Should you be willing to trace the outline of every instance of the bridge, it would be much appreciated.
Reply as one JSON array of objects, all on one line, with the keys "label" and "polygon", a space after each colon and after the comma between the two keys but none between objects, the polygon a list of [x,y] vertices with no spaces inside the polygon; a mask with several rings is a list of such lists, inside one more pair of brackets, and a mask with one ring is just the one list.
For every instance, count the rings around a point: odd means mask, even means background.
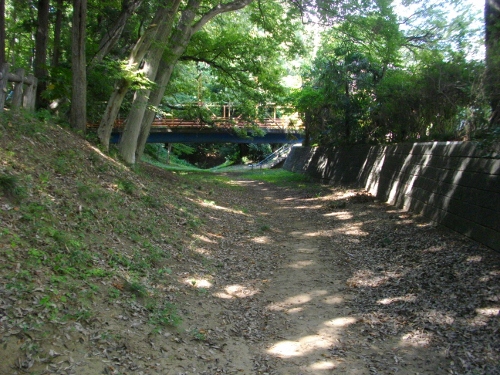
[{"label": "bridge", "polygon": [[[223,106],[221,116],[212,116],[206,121],[199,119],[193,120],[170,117],[158,117],[153,121],[147,143],[252,143],[256,144],[269,143],[294,143],[301,142],[303,138],[303,126],[297,115],[278,117],[276,113],[276,107],[274,107],[272,115],[266,118],[250,122],[234,115],[229,106]],[[110,142],[117,143],[124,128],[124,120],[118,119],[115,123],[111,137]],[[260,136],[251,130],[252,126],[261,130],[264,135]],[[99,124],[88,124],[89,130],[96,130]]]}]

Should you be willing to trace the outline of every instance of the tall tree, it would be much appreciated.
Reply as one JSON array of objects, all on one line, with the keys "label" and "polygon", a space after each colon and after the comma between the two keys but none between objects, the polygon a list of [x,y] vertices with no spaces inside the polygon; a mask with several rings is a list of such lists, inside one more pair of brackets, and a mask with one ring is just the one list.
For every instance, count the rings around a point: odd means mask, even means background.
[{"label": "tall tree", "polygon": [[47,79],[48,75],[47,62],[47,49],[49,37],[49,13],[50,7],[49,0],[38,0],[38,9],[37,26],[35,38],[35,50],[34,73],[38,80],[36,96],[36,108],[39,109],[47,106],[47,101],[43,99],[42,94],[47,89]]},{"label": "tall tree", "polygon": [[56,18],[54,26],[53,50],[52,53],[52,67],[58,67],[59,63],[61,51],[61,37],[63,17],[64,0],[57,0],[56,5]]},{"label": "tall tree", "polygon": [[490,120],[490,125],[493,127],[500,127],[500,0],[486,0],[485,5],[485,35],[486,57],[486,89],[489,99],[492,113]]},{"label": "tall tree", "polygon": [[72,51],[72,86],[71,109],[71,117],[70,122],[73,129],[80,131],[85,133],[87,124],[86,117],[86,93],[87,89],[86,68],[86,43],[85,45],[86,33],[87,0],[73,0]]},{"label": "tall tree", "polygon": [[[156,14],[166,10],[166,14],[159,20],[162,27],[172,25],[171,29],[163,33],[156,23],[152,24],[153,30],[149,33],[145,33],[138,42],[129,60],[129,68],[139,75],[143,75],[155,83],[155,91],[151,94],[146,86],[135,92],[133,103],[119,145],[121,155],[125,161],[131,164],[135,163],[141,128],[149,128],[153,119],[148,116],[144,118],[144,114],[148,106],[157,106],[160,102],[173,70],[177,62],[186,49],[190,40],[194,34],[200,30],[212,19],[220,14],[241,9],[249,4],[254,0],[237,0],[226,2],[217,2],[213,5],[202,0],[189,0],[182,9],[179,9],[179,1],[169,2],[160,6]],[[99,128],[100,139],[106,146],[110,137],[106,137],[114,123],[122,100],[129,87],[129,83],[122,81],[118,86],[110,99],[104,116]],[[164,46],[156,51],[154,46],[151,54],[146,55],[153,42],[155,46]],[[163,64],[162,68],[158,69],[159,64]],[[176,20],[176,25],[170,22]],[[145,60],[139,65],[145,56]]]},{"label": "tall tree", "polygon": [[[278,1],[253,2],[241,12],[226,13],[214,19],[192,37],[187,49],[182,55],[170,80],[165,96],[161,96],[161,104],[156,107],[149,105],[144,116],[144,123],[148,123],[160,111],[174,111],[173,116],[196,118],[210,125],[215,114],[222,115],[222,107],[205,106],[205,103],[236,103],[239,117],[246,120],[246,130],[256,135],[261,130],[251,125],[256,118],[266,116],[264,103],[289,104],[288,93],[283,84],[283,78],[293,71],[293,67],[287,67],[286,59],[294,59],[305,50],[299,37],[302,26],[295,13],[282,2]],[[140,160],[149,132],[150,127],[141,127],[136,156],[136,160]],[[281,108],[281,115],[288,110]],[[197,98],[198,105],[193,106]]]},{"label": "tall tree", "polygon": [[5,53],[5,0],[0,0],[0,65],[6,62]]},{"label": "tall tree", "polygon": [[147,108],[156,108],[160,103],[176,64],[187,48],[190,41],[194,34],[198,32],[211,20],[218,15],[224,13],[238,10],[243,8],[250,4],[253,0],[236,0],[226,4],[219,4],[208,11],[202,14],[198,21],[193,24],[198,10],[201,6],[202,1],[198,0],[193,0],[188,3],[187,8],[183,11],[178,25],[176,29],[171,35],[166,50],[158,55],[158,60],[161,60],[160,64],[161,68],[156,70],[155,89],[148,98],[147,105],[141,106],[137,105],[133,105],[129,116],[135,116],[141,119],[139,126],[134,126],[135,130],[127,138],[125,130],[120,146],[121,155],[128,163],[133,163],[142,155],[155,113],[151,110],[147,111]]},{"label": "tall tree", "polygon": [[139,74],[137,70],[156,37],[156,35],[162,27],[167,31],[171,31],[167,26],[175,19],[181,0],[175,0],[167,6],[166,2],[159,7],[146,31],[136,42],[130,53],[123,77],[117,82],[109,100],[99,126],[98,133],[99,139],[104,148],[108,149],[112,130],[123,100],[131,85],[139,80]]}]

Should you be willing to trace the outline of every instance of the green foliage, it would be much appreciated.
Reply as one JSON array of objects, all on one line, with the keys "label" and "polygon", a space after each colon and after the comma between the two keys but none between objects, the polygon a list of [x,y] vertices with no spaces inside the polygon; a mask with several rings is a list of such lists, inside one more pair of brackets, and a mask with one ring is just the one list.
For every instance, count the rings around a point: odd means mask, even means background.
[{"label": "green foliage", "polygon": [[259,115],[256,110],[257,105],[269,102],[282,103],[288,94],[281,82],[286,72],[283,57],[295,56],[304,50],[297,32],[301,26],[294,14],[286,10],[283,3],[272,1],[252,5],[237,13],[226,13],[214,19],[199,32],[194,35],[180,64],[177,65],[166,93],[166,101],[171,106],[163,109],[175,117],[190,118],[198,118],[210,124],[214,116],[222,116],[221,108],[203,106],[187,107],[180,111],[174,108],[181,108],[180,104],[190,104],[194,102],[211,103],[234,103],[234,116],[247,120],[255,120]]},{"label": "green foliage", "polygon": [[175,327],[179,326],[182,322],[182,318],[179,314],[175,305],[170,303],[166,303],[162,305],[155,305],[149,307],[151,311],[149,321],[150,324],[159,327]]},{"label": "green foliage", "polygon": [[35,265],[39,265],[43,263],[48,259],[48,255],[45,251],[32,248],[33,249],[29,249],[28,253],[30,261]]},{"label": "green foliage", "polygon": [[[454,25],[448,26],[445,12],[433,1],[423,4],[418,1],[409,1],[409,7],[418,2],[423,8],[418,10],[414,19],[408,19],[408,26],[404,31],[398,30],[398,21],[390,5],[392,1],[381,1],[361,14],[346,13],[346,18],[324,33],[318,55],[310,70],[304,77],[307,83],[301,91],[294,94],[295,103],[304,116],[307,134],[316,145],[398,142],[420,140],[451,140],[474,137],[475,129],[483,129],[487,114],[487,104],[482,94],[481,81],[484,67],[480,63],[466,59],[466,49],[452,47],[461,45],[473,32],[469,27],[471,19],[463,12],[459,14]],[[324,19],[337,19],[338,15],[327,13]],[[418,40],[419,50],[412,50],[412,42]],[[441,36],[434,32],[439,27],[444,31]]]},{"label": "green foliage", "polygon": [[133,195],[137,188],[133,182],[127,179],[121,179],[117,181],[117,185],[118,189],[126,193],[126,194]]},{"label": "green foliage", "polygon": [[145,205],[151,208],[157,208],[161,207],[161,202],[157,197],[150,195],[145,195],[141,196],[142,203],[143,201]]},{"label": "green foliage", "polygon": [[97,187],[90,186],[84,183],[79,182],[77,185],[77,190],[80,197],[86,202],[91,202],[96,203],[105,201],[108,197],[109,194],[102,189]]},{"label": "green foliage", "polygon": [[141,283],[137,281],[129,281],[131,282],[126,282],[123,289],[133,294],[138,297],[145,297],[148,295],[148,291],[146,287]]},{"label": "green foliage", "polygon": [[167,157],[167,153],[165,149],[162,144],[146,144],[144,151],[144,155],[146,155],[158,161],[165,161]]},{"label": "green foliage", "polygon": [[270,144],[249,144],[248,156],[250,159],[255,161],[264,159],[267,156],[272,153],[272,149]]},{"label": "green foliage", "polygon": [[477,129],[481,129],[486,121],[487,104],[481,96],[481,91],[472,89],[478,85],[478,77],[482,77],[483,65],[478,63],[461,61],[444,62],[438,61],[428,61],[427,65],[413,72],[398,70],[390,70],[375,91],[380,104],[372,115],[381,126],[378,130],[377,139],[382,142],[384,136],[395,142],[414,140],[450,140],[459,139],[466,136],[471,137]]},{"label": "green foliage", "polygon": [[193,329],[191,332],[191,334],[194,340],[199,341],[206,341],[207,339],[207,335],[204,329]]},{"label": "green foliage", "polygon": [[24,199],[27,195],[26,189],[22,186],[17,176],[4,173],[0,173],[0,189],[4,196],[12,200],[16,203],[18,203]]},{"label": "green foliage", "polygon": [[[51,103],[51,108],[56,114],[63,115],[69,112],[70,108],[71,89],[72,79],[72,75],[70,67],[66,66],[57,66],[53,67],[50,67],[49,71],[50,79],[50,83],[42,94],[43,98]],[[93,94],[88,97],[93,98]]]}]

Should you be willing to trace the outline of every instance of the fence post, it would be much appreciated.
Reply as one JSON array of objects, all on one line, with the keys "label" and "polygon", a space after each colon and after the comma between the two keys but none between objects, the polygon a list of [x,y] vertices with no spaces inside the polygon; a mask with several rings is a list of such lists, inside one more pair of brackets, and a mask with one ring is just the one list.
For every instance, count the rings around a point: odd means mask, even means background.
[{"label": "fence post", "polygon": [[0,73],[0,112],[1,114],[4,110],[5,102],[7,95],[8,73],[9,69],[9,65],[8,63],[4,63],[0,68],[1,68]]},{"label": "fence post", "polygon": [[14,112],[18,112],[20,108],[22,105],[23,94],[24,88],[24,76],[25,74],[24,69],[20,68],[16,70],[15,74],[19,77],[20,81],[15,83],[13,93],[11,108]]},{"label": "fence post", "polygon": [[37,86],[38,79],[32,74],[30,74],[27,79],[28,86],[24,93],[23,102],[23,106],[26,110],[34,112],[35,108],[35,97]]}]

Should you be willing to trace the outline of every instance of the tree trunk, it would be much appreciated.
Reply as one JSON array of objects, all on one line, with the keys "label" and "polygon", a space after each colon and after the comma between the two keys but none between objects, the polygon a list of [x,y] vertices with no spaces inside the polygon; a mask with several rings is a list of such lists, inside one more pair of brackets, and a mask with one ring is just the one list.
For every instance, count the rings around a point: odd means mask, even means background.
[{"label": "tree trunk", "polygon": [[86,128],[86,92],[87,88],[86,73],[86,49],[85,45],[86,31],[86,20],[87,0],[73,0],[73,15],[72,38],[72,86],[71,113],[71,127],[85,134]]},{"label": "tree trunk", "polygon": [[[110,136],[124,98],[132,82],[122,78],[115,87],[115,89],[108,101],[106,109],[100,123],[98,131],[99,139],[105,150],[109,149]],[[170,8],[163,5],[155,14],[150,26],[146,31],[139,39],[136,43],[129,56],[128,69],[135,69],[144,58],[154,40],[159,29],[159,24],[164,24],[164,20],[168,17]]]},{"label": "tree trunk", "polygon": [[48,101],[42,98],[42,93],[47,89],[47,78],[48,74],[47,65],[47,51],[49,28],[49,0],[38,0],[38,8],[37,29],[35,39],[35,50],[34,73],[38,80],[38,84],[36,96],[36,103],[35,105],[37,109],[42,108],[46,108],[48,105]]},{"label": "tree trunk", "polygon": [[5,0],[0,0],[0,68],[6,62],[5,51]]},{"label": "tree trunk", "polygon": [[96,64],[102,61],[104,58],[111,50],[116,44],[121,36],[124,28],[128,19],[137,9],[141,4],[144,0],[127,0],[123,2],[121,12],[111,29],[107,31],[100,43],[98,50],[96,54],[89,63],[89,67],[92,67]]},{"label": "tree trunk", "polygon": [[313,117],[310,109],[305,112],[304,126],[305,128],[305,134],[303,144],[304,147],[309,147],[311,144],[311,128],[313,125]]},{"label": "tree trunk", "polygon": [[492,112],[490,120],[490,126],[495,127],[500,126],[500,0],[486,0],[485,7],[485,36],[486,58],[486,91],[489,99]]},{"label": "tree trunk", "polygon": [[100,125],[97,132],[99,140],[105,151],[109,151],[109,144],[112,131],[117,117],[119,112],[120,106],[130,86],[130,82],[125,79],[122,79],[117,83],[110,99],[109,99],[107,107],[102,119],[101,120]]},{"label": "tree trunk", "polygon": [[[193,34],[200,30],[207,23],[216,16],[223,13],[242,9],[254,0],[236,0],[227,4],[219,4],[202,15],[200,19],[194,24],[193,23],[202,0],[189,0],[180,17],[179,23],[171,37],[165,52],[165,56],[167,56],[167,71],[160,71],[155,82],[159,88],[157,92],[159,98],[159,102],[156,95],[153,102],[150,98],[149,107],[158,106],[171,76],[169,70],[174,68],[178,60],[185,50]],[[154,118],[154,114],[148,113],[145,119],[144,113],[149,105],[142,105],[142,101],[140,106],[133,106],[134,115],[134,119],[142,118],[141,124],[127,120],[126,127],[140,127],[137,129],[124,132],[120,142],[120,152],[125,162],[132,164],[136,162],[136,156],[142,155],[142,151],[150,129],[151,124]],[[142,134],[140,143],[138,138],[140,133]],[[138,112],[142,111],[142,115]]]},{"label": "tree trunk", "polygon": [[148,96],[149,90],[137,90],[134,96],[133,105],[135,108],[130,113],[125,123],[125,127],[119,142],[120,155],[126,163],[133,164],[135,163],[135,153],[138,135],[140,130],[140,125],[142,122],[142,118],[144,114],[144,110],[148,103]]},{"label": "tree trunk", "polygon": [[155,115],[155,111],[147,107],[157,107],[160,103],[166,88],[166,84],[169,81],[175,65],[181,54],[172,62],[168,63],[162,59],[158,59],[157,62],[161,62],[160,69],[157,68],[158,76],[156,82],[156,87],[151,93],[151,90],[141,90],[137,91],[133,101],[132,108],[127,118],[126,125],[120,144],[120,153],[124,160],[132,164],[141,158],[150,129]]},{"label": "tree trunk", "polygon": [[144,150],[156,112],[151,108],[157,108],[160,104],[168,83],[175,67],[175,63],[168,63],[163,59],[159,69],[159,74],[156,81],[157,84],[150,96],[149,104],[149,108],[147,108],[143,118],[137,143],[137,149],[135,153],[136,160],[140,160],[143,154]]},{"label": "tree trunk", "polygon": [[[147,111],[148,101],[151,106],[150,96],[151,92],[150,88],[136,91],[131,110],[127,119],[123,135],[120,144],[120,151],[123,158],[130,163],[134,163],[136,159],[137,150],[144,117],[145,113],[152,112],[154,117],[154,111]],[[155,81],[160,63],[166,59],[162,59],[164,48],[171,34],[175,16],[181,1],[177,0],[172,6],[168,17],[164,21],[155,37],[155,41],[152,45],[151,49],[145,58],[143,70],[145,76],[151,81]],[[175,55],[167,57],[169,61],[177,61],[184,49],[175,47],[170,49]],[[175,39],[177,44],[181,44],[181,40]],[[169,68],[165,65],[161,70]],[[191,18],[188,23],[192,22]],[[139,157],[142,156],[142,152]]]},{"label": "tree trunk", "polygon": [[63,16],[64,0],[57,0],[56,9],[56,18],[54,28],[54,38],[53,45],[54,43],[52,58],[52,67],[58,67],[61,53],[61,36]]}]

